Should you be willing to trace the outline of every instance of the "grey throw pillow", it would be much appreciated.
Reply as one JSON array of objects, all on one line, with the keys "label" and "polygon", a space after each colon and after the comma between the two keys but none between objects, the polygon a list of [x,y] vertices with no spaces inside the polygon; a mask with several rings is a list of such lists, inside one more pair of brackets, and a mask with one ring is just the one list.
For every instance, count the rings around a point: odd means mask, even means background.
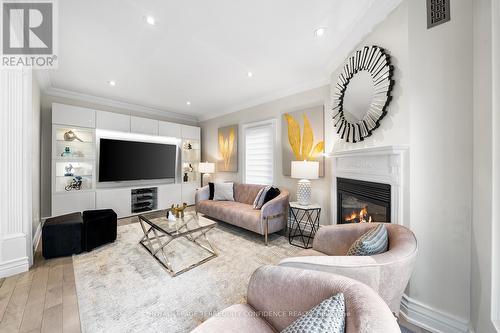
[{"label": "grey throw pillow", "polygon": [[265,186],[259,191],[254,201],[253,205],[253,209],[261,209],[264,203],[266,195],[271,188],[271,186]]},{"label": "grey throw pillow", "polygon": [[282,331],[282,333],[344,333],[345,329],[345,305],[343,293],[339,293],[321,302],[310,310],[304,315],[300,317]]},{"label": "grey throw pillow", "polygon": [[216,201],[234,201],[233,183],[231,182],[229,183],[215,183],[214,186],[214,196],[213,200]]},{"label": "grey throw pillow", "polygon": [[352,244],[347,253],[348,256],[369,256],[382,253],[387,251],[388,245],[388,234],[387,229],[384,224],[379,224],[364,234],[360,237]]}]

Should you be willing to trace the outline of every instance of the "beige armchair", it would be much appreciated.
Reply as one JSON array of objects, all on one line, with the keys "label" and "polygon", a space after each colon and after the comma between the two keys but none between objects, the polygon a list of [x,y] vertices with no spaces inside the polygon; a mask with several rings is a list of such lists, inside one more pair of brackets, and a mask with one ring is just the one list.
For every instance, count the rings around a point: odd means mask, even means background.
[{"label": "beige armchair", "polygon": [[355,279],[373,288],[388,305],[392,312],[398,315],[402,296],[410,278],[417,255],[417,242],[413,232],[403,226],[395,224],[386,223],[389,239],[389,248],[387,252],[378,255],[368,256],[345,256],[348,250],[353,242],[370,229],[374,227],[376,223],[357,223],[351,224],[324,226],[319,229],[313,241],[313,248],[301,252],[299,257],[287,258],[281,261],[278,265],[334,273]]},{"label": "beige armchair", "polygon": [[346,333],[393,333],[400,332],[396,319],[382,299],[369,287],[352,279],[336,275],[286,267],[272,266],[263,266],[255,271],[250,280],[247,293],[247,304],[232,305],[194,329],[191,333],[222,333],[226,332],[253,333],[280,332],[298,318],[298,313],[304,313],[325,299],[340,292],[344,294],[346,309]]}]

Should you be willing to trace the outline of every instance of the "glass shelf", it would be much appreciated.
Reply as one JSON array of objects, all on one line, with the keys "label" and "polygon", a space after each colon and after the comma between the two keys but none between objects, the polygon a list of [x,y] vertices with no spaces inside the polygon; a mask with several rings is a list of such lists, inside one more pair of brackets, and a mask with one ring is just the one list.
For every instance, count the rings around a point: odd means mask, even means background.
[{"label": "glass shelf", "polygon": [[[59,161],[55,162],[55,192],[77,192],[85,190],[93,190],[94,186],[94,182],[93,178],[94,171],[93,162],[84,162],[72,160],[68,159],[68,161]],[[73,181],[76,176],[82,177],[82,182],[81,186],[79,190],[74,187],[70,188],[70,190],[66,189]]]},{"label": "glass shelf", "polygon": [[62,158],[67,159],[65,158],[95,159],[95,152],[94,131],[91,129],[68,127],[56,127],[54,133],[53,157],[58,159]]}]

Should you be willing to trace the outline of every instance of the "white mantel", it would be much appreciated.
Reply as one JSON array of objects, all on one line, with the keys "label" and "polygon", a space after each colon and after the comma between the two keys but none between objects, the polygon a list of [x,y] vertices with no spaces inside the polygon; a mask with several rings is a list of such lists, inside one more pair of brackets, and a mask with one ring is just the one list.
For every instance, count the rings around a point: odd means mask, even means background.
[{"label": "white mantel", "polygon": [[332,207],[331,211],[333,224],[337,224],[337,177],[381,183],[391,185],[391,223],[403,224],[409,213],[406,208],[409,204],[409,188],[408,190],[409,179],[408,146],[382,146],[339,151],[330,153],[329,156],[332,160],[332,183],[331,185]]}]

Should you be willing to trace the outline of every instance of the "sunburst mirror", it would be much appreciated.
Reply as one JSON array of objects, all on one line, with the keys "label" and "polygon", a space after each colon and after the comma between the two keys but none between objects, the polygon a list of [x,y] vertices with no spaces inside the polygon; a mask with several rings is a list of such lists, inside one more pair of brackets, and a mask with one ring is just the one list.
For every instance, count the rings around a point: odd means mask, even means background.
[{"label": "sunburst mirror", "polygon": [[337,80],[333,94],[333,118],[334,126],[341,139],[354,143],[358,142],[371,135],[387,112],[387,107],[391,100],[391,91],[394,83],[392,79],[393,67],[390,63],[390,56],[381,48],[377,46],[365,46],[354,53],[347,60]]}]

